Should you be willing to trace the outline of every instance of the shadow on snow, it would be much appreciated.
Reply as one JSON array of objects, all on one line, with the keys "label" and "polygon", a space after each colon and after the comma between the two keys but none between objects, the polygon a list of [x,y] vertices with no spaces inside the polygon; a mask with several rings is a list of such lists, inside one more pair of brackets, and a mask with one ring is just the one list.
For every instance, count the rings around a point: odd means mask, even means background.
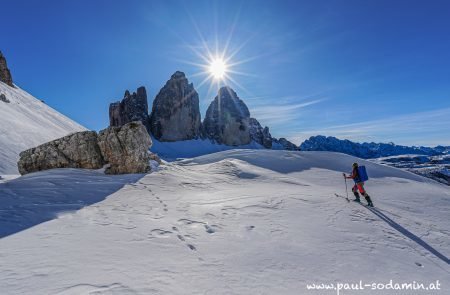
[{"label": "shadow on snow", "polygon": [[378,210],[379,209],[367,207],[361,204],[361,205],[365,207],[382,220],[386,222],[390,226],[397,231],[424,248],[425,249],[447,264],[450,264],[450,260],[443,254],[424,241],[419,237],[414,234],[399,224],[394,221],[383,213]]},{"label": "shadow on snow", "polygon": [[29,174],[5,183],[0,183],[0,238],[10,235],[47,221],[57,218],[58,214],[69,211],[74,211],[103,200],[109,195],[120,189],[126,184],[135,182],[144,176],[143,174],[113,175],[106,175],[100,171],[77,169],[53,169]]}]

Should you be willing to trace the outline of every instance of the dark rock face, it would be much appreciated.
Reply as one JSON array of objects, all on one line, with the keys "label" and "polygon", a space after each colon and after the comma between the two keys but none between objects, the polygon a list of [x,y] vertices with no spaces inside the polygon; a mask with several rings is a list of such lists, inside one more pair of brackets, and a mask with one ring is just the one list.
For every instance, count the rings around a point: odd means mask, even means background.
[{"label": "dark rock face", "polygon": [[12,87],[14,87],[12,77],[10,71],[7,66],[6,60],[1,51],[0,52],[0,81]]},{"label": "dark rock face", "polygon": [[250,133],[251,139],[268,149],[272,149],[272,143],[273,139],[271,135],[267,126],[263,128],[262,127],[260,123],[254,118],[250,118],[249,125],[250,123]]},{"label": "dark rock face", "polygon": [[141,121],[146,128],[149,129],[149,122],[148,107],[147,96],[145,87],[139,87],[136,92],[131,93],[127,90],[122,101],[110,104],[109,110],[110,126],[119,127],[131,122],[136,121]]},{"label": "dark rock face", "polygon": [[20,159],[18,163],[19,172],[23,175],[28,173],[56,168],[74,168],[97,169],[101,168],[105,163],[99,147],[97,143],[97,135],[95,131],[85,131],[72,134],[24,151],[20,155]]},{"label": "dark rock face", "polygon": [[250,112],[245,104],[230,87],[222,87],[212,103],[210,105],[207,110],[203,126],[204,133],[206,137],[220,144],[235,146],[248,144],[251,142],[250,129]]},{"label": "dark rock face", "polygon": [[101,131],[98,136],[95,131],[87,131],[75,133],[22,152],[18,164],[19,171],[22,175],[33,172],[57,168],[73,168],[96,169],[102,168],[106,164],[110,165],[104,172],[108,174],[143,173],[150,171],[150,159],[158,160],[158,156],[149,154],[149,149],[152,144],[151,139],[144,125],[139,121],[131,122],[119,127],[109,127]]},{"label": "dark rock face", "polygon": [[154,100],[150,120],[150,129],[153,136],[160,141],[178,141],[198,138],[201,134],[201,117],[199,107],[199,99],[198,94],[194,88],[192,83],[189,84],[188,80],[183,72],[177,71],[171,77],[157,95]]},{"label": "dark rock face", "polygon": [[5,96],[6,95],[2,93],[1,95],[0,93],[0,101],[7,103],[10,103],[10,100]]},{"label": "dark rock face", "polygon": [[289,141],[285,138],[281,138],[279,139],[274,139],[273,142],[274,143],[280,146],[281,149],[286,150],[296,151],[300,150],[300,148],[291,142]]},{"label": "dark rock face", "polygon": [[149,149],[152,144],[151,138],[143,124],[139,121],[131,122],[119,127],[109,127],[99,132],[98,139],[98,144],[105,161],[110,165],[105,171],[106,174],[145,173],[150,171],[150,158]]}]

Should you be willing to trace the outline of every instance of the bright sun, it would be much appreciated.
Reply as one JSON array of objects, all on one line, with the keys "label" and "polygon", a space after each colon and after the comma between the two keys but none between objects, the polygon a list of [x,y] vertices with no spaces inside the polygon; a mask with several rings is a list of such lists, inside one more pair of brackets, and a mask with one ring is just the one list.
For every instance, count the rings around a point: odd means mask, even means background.
[{"label": "bright sun", "polygon": [[223,60],[221,59],[216,59],[212,60],[209,66],[209,71],[212,76],[216,79],[223,79],[225,75],[227,70],[227,66]]}]

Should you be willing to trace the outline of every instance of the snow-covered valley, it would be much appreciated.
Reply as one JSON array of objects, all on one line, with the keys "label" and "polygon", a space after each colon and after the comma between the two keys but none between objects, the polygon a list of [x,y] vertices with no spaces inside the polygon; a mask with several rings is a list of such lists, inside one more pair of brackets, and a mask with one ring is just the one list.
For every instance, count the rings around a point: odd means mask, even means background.
[{"label": "snow-covered valley", "polygon": [[[145,175],[107,176],[95,171],[60,169],[34,173],[0,184],[1,212],[0,226],[3,237],[0,241],[0,294],[337,294],[335,290],[307,290],[307,283],[387,283],[391,280],[400,283],[418,282],[428,284],[439,280],[441,291],[383,291],[377,290],[343,291],[339,294],[447,294],[450,289],[450,218],[450,192],[446,186],[408,172],[333,152],[301,152],[262,150],[231,150],[161,165],[158,171]],[[365,185],[375,204],[375,209],[370,209],[334,195],[346,196],[342,172],[348,172],[354,160],[365,164],[371,178]]]}]

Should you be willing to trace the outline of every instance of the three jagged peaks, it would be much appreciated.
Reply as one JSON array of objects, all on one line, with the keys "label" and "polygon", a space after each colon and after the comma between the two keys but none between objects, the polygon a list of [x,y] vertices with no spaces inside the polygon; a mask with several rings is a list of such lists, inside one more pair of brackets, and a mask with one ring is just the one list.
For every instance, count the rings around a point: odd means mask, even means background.
[{"label": "three jagged peaks", "polygon": [[239,146],[249,144],[253,141],[266,148],[297,150],[297,146],[283,138],[279,140],[272,137],[267,126],[263,128],[256,118],[251,118],[249,109],[244,102],[230,86],[222,86],[208,108],[202,123],[199,104],[199,96],[192,83],[189,82],[184,72],[176,71],[161,89],[154,99],[150,115],[148,114],[147,95],[144,87],[140,87],[136,93],[131,94],[127,90],[122,101],[110,104],[110,126],[119,126],[134,120],[143,122],[150,134],[160,142],[171,142],[198,139],[208,139],[216,143],[231,146]]}]

